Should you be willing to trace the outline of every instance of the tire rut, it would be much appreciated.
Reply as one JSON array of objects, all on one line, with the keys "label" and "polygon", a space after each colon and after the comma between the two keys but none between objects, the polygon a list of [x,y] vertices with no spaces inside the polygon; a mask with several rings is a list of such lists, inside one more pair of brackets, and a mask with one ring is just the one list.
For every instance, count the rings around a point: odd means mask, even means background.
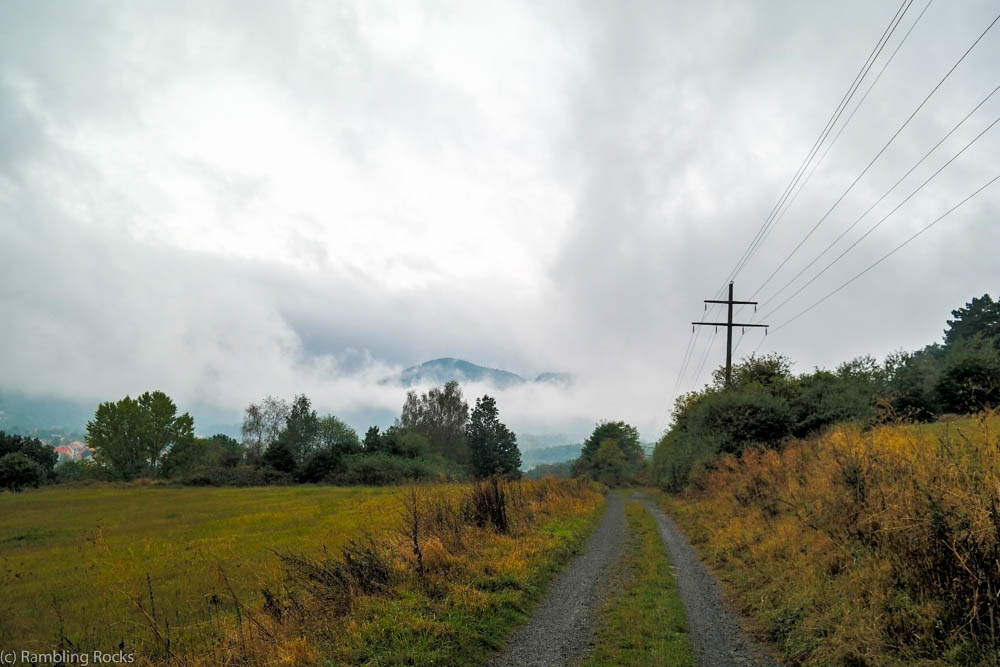
[{"label": "tire rut", "polygon": [[622,552],[626,527],[623,496],[620,492],[609,494],[604,514],[585,548],[555,580],[531,619],[512,636],[504,650],[488,663],[493,667],[523,666],[538,667],[573,664],[583,655],[591,635],[595,608],[604,593],[602,585],[607,579],[610,569]]},{"label": "tire rut", "polygon": [[738,666],[773,667],[779,664],[741,628],[738,616],[726,601],[716,579],[703,565],[695,549],[672,521],[650,499],[638,498],[645,508],[656,518],[669,559],[674,568],[680,598],[684,607],[691,641],[697,665],[701,667],[721,667]]}]

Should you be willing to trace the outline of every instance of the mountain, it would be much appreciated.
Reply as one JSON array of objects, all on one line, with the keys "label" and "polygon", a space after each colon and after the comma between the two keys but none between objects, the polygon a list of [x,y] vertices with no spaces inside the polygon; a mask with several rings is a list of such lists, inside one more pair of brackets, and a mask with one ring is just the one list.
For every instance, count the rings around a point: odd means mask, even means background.
[{"label": "mountain", "polygon": [[481,366],[461,359],[447,357],[432,360],[404,369],[397,378],[386,378],[383,383],[398,383],[406,387],[423,384],[441,385],[453,379],[461,383],[467,382],[488,384],[498,389],[504,389],[530,382],[543,382],[568,386],[572,381],[572,374],[549,372],[538,375],[533,381],[508,371]]}]

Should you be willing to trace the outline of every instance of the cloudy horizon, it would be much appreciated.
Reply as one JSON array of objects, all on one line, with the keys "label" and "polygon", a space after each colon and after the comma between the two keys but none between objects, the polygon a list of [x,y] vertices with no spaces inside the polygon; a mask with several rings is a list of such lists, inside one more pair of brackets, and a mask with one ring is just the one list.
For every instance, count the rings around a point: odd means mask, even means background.
[{"label": "cloudy horizon", "polygon": [[[373,381],[435,357],[453,357],[526,375],[565,370],[580,377],[574,389],[526,387],[497,392],[502,417],[521,431],[556,431],[605,418],[630,420],[651,440],[663,427],[675,393],[702,385],[724,359],[723,332],[699,332],[687,374],[678,382],[692,326],[755,235],[900,3],[697,3],[636,0],[623,3],[51,3],[9,2],[0,7],[0,260],[6,266],[0,296],[0,390],[96,401],[158,388],[179,402],[236,411],[261,396],[306,393],[323,412],[400,408],[405,391]],[[859,280],[767,339],[749,331],[736,354],[780,352],[800,371],[938,342],[951,310],[986,292],[998,296],[999,186],[988,188]],[[736,299],[748,299],[997,15],[995,2],[913,2],[866,82],[873,78],[908,29],[913,30],[815,173],[736,280]],[[992,28],[799,252],[759,294],[762,316],[786,297],[764,301],[878,199],[906,170],[1000,84],[1000,27]],[[994,128],[767,323],[778,326],[865,268],[996,175],[1000,128]],[[993,96],[846,238],[837,251],[874,224],[1000,115],[999,94]],[[469,401],[486,387],[468,387]]]}]

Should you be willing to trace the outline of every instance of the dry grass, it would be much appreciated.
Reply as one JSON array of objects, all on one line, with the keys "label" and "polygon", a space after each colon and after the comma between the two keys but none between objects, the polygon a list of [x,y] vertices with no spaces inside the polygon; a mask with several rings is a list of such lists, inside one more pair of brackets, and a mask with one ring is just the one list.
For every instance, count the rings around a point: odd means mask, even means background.
[{"label": "dry grass", "polygon": [[782,450],[751,451],[719,462],[697,482],[701,489],[665,501],[666,508],[686,526],[702,552],[740,594],[748,612],[755,616],[771,641],[780,646],[789,662],[800,664],[996,664],[1000,630],[1000,513],[1000,420],[993,414],[926,426],[885,426],[866,432],[851,426],[836,427],[821,438],[795,443]]},{"label": "dry grass", "polygon": [[0,581],[6,594],[0,602],[0,644],[43,650],[62,648],[87,650],[123,647],[136,652],[140,663],[193,665],[366,663],[391,664],[407,660],[453,664],[481,657],[523,616],[547,578],[586,535],[603,497],[589,486],[545,481],[503,485],[505,528],[477,510],[476,495],[490,497],[490,486],[446,485],[385,489],[310,487],[250,489],[134,488],[56,489],[0,498],[4,511],[0,520]]}]

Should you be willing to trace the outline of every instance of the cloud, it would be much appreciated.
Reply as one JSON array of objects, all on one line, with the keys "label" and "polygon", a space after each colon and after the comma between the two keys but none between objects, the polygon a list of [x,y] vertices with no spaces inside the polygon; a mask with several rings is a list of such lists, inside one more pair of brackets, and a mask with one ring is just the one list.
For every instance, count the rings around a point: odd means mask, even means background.
[{"label": "cloud", "polygon": [[[662,428],[690,329],[769,211],[891,15],[891,9],[866,3],[744,5],[636,0],[617,4],[342,3],[335,6],[274,3],[45,5],[9,2],[0,11],[0,255],[6,273],[0,289],[0,388],[99,401],[157,386],[179,399],[234,411],[264,395],[308,393],[321,409],[370,416],[398,412],[403,392],[372,382],[395,369],[445,355],[530,375],[547,370],[572,370],[582,381],[571,390],[528,385],[497,396],[503,415],[524,431],[579,431],[601,418],[629,419],[651,438]],[[949,311],[994,284],[999,196],[991,189],[892,259],[760,347],[789,354],[801,370],[854,356],[920,346],[937,338]],[[737,280],[737,297],[746,298],[761,284],[992,18],[995,8],[986,0],[958,5],[934,2],[800,196]],[[859,214],[989,91],[998,34],[989,34],[790,263],[758,296],[762,302]],[[992,132],[770,322],[777,325],[866,266],[991,177],[1000,141]],[[856,230],[861,233],[1000,112],[999,94]],[[717,344],[700,379],[689,373],[680,388],[703,382],[723,355]],[[758,345],[753,331],[738,354]],[[698,337],[698,361],[710,334]],[[469,398],[489,389],[469,386]]]}]

